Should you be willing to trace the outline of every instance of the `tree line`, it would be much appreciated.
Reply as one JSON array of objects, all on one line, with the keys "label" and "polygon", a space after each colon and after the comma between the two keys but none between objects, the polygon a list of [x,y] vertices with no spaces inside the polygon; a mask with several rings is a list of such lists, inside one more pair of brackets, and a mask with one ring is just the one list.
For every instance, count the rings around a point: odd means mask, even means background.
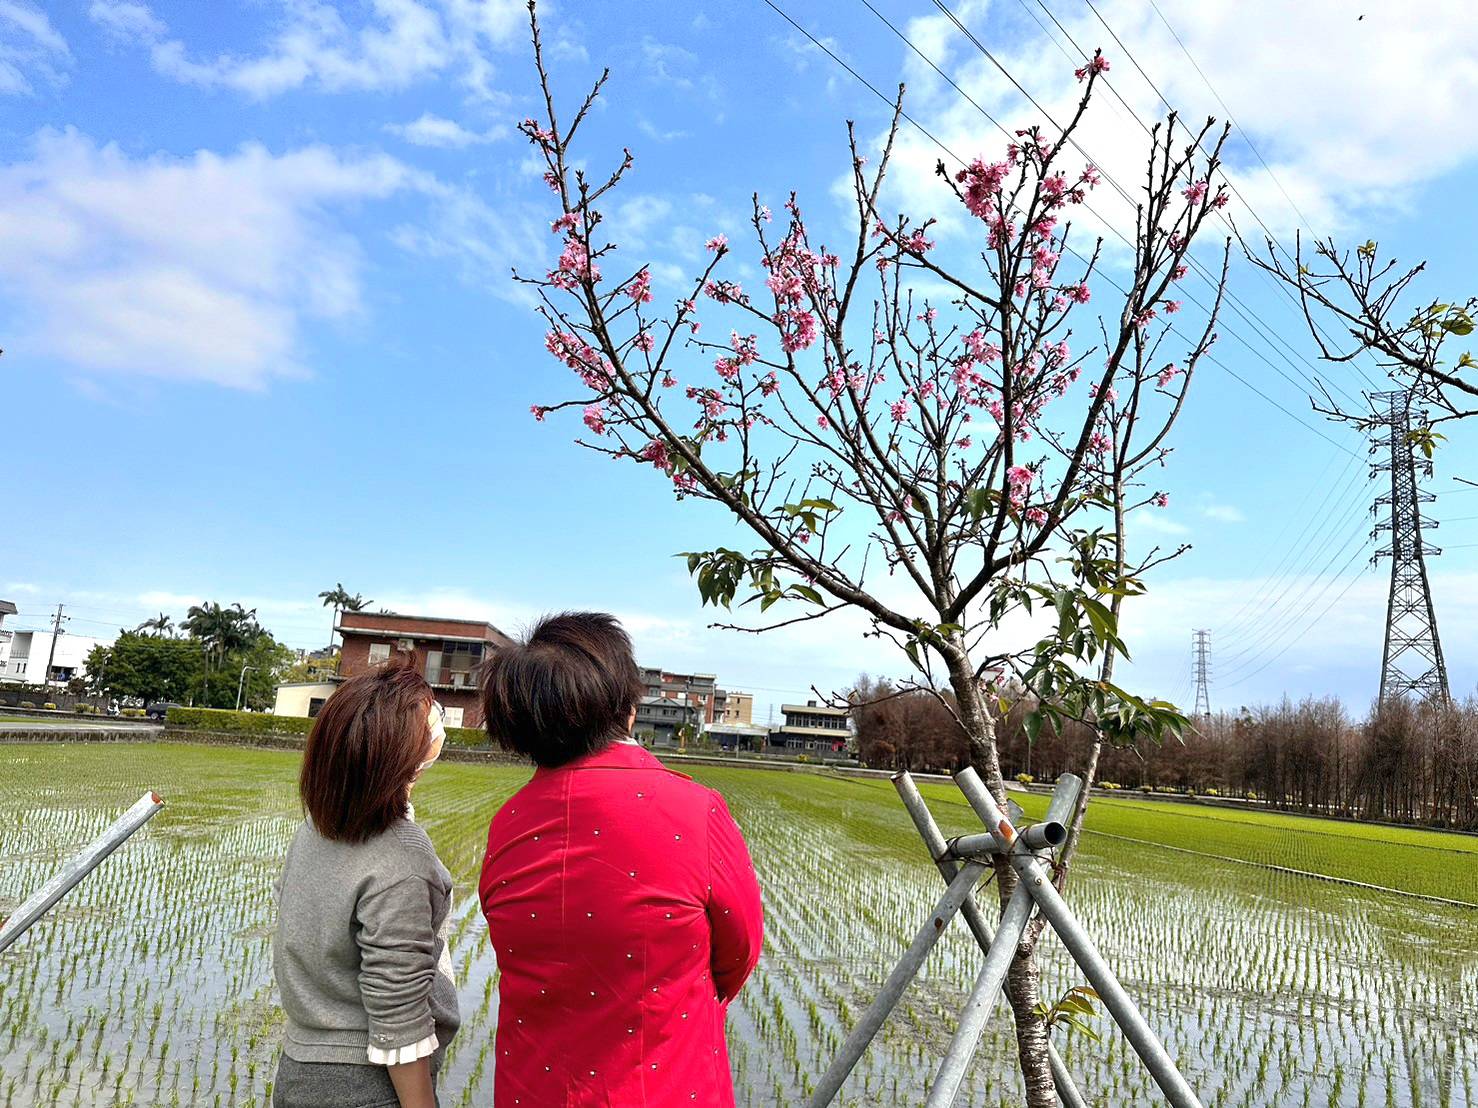
[{"label": "tree line", "polygon": [[[1278,809],[1311,814],[1478,830],[1478,698],[1443,707],[1400,700],[1373,707],[1357,719],[1336,697],[1312,697],[1198,719],[1182,740],[1103,749],[1098,774],[1105,787],[1237,797]],[[969,764],[970,748],[954,717],[950,693],[895,689],[887,681],[863,678],[852,694],[860,760],[869,767],[952,773]],[[1003,765],[1011,775],[1028,774],[1041,781],[1082,769],[1096,735],[1088,726],[1067,721],[1060,729],[1048,722],[1030,742],[1025,719],[1034,706],[1028,697],[1007,692],[994,707]]]},{"label": "tree line", "polygon": [[273,704],[276,686],[295,663],[295,654],[259,623],[255,609],[211,602],[191,607],[178,624],[164,612],[130,630],[121,629],[113,644],[93,648],[86,661],[88,692],[146,703],[170,701],[204,707],[235,708],[240,691],[241,706],[263,711]]}]

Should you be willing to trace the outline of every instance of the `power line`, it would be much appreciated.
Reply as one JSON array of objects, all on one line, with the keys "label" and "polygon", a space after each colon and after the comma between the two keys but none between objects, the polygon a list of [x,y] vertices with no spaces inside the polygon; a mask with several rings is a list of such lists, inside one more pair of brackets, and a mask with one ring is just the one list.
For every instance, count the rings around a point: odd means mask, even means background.
[{"label": "power line", "polygon": [[[1034,98],[1006,67],[998,59],[941,0],[932,0],[935,5],[957,29],[1026,99],[1059,133],[1065,131],[1041,103]],[[1244,310],[1246,306],[1232,289],[1226,288],[1223,293],[1227,306],[1271,347],[1276,354],[1289,364],[1293,371],[1303,377],[1311,391],[1318,391],[1321,386],[1316,369],[1290,346],[1287,348],[1307,364],[1314,375],[1305,374],[1279,347],[1280,337],[1276,343],[1269,337],[1273,335],[1261,322]],[[1103,169],[1101,161],[1093,157],[1074,136],[1065,134],[1064,138],[1087,160],[1098,167],[1104,180],[1108,182],[1126,203],[1135,206],[1135,202],[1130,194],[1111,173]],[[1184,256],[1190,267],[1214,290],[1218,282],[1193,253],[1189,252]],[[1132,251],[1135,245],[1086,202],[1083,206],[1093,215]],[[1292,383],[1290,378],[1258,351],[1239,334],[1228,327],[1226,331]],[[1209,313],[1209,308],[1188,291],[1182,291],[1183,295],[1199,308]],[[1357,399],[1335,383],[1334,388],[1340,392],[1352,403],[1358,403]],[[1218,212],[1218,216],[1235,235],[1235,228]],[[1149,128],[1135,116],[1135,121],[1149,134]],[[922,57],[922,52],[910,42],[911,47]],[[908,41],[904,36],[889,24],[896,34]]]},{"label": "power line", "polygon": [[[796,30],[890,108],[894,109],[895,103],[808,30],[800,24],[772,0],[763,0],[764,4],[779,15]],[[951,78],[875,8],[868,0],[862,0],[865,5],[921,58],[927,63],[1009,139],[1014,138],[1008,130],[988,112],[976,102]],[[1220,360],[1213,357],[1208,352],[1206,356],[1215,364],[1225,369],[1238,381],[1302,426],[1342,449],[1346,449],[1316,429],[1240,375],[1230,370]],[[914,127],[945,154],[962,166],[969,164],[931,132],[906,112],[899,109],[899,116]],[[1225,327],[1226,333],[1237,339],[1261,360],[1291,383],[1303,390],[1265,356],[1229,327]],[[1132,247],[1128,240],[1105,220],[1090,206],[1085,204],[1089,211],[1094,215],[1121,240]],[[1101,277],[1122,294],[1127,295],[1127,291],[1109,276],[1101,271]],[[1066,250],[1087,265],[1087,259],[1072,246],[1064,244]],[[1186,293],[1188,299],[1204,310],[1208,310],[1202,302]],[[1123,191],[1109,175],[1105,173],[1105,177],[1123,195]],[[941,7],[953,22],[959,23],[948,10]],[[1002,70],[1013,83],[1022,88],[1003,68]],[[980,45],[981,50],[994,61],[993,56]],[[1179,330],[1172,326],[1168,329],[1179,336]],[[1023,94],[1030,100],[1031,96],[1022,89]],[[1048,114],[1038,106],[1044,115]],[[966,31],[967,37],[973,37]],[[1192,257],[1192,263],[1197,261]]]},{"label": "power line", "polygon": [[[1227,104],[1213,87],[1200,66],[1196,64],[1196,59],[1191,58],[1190,50],[1185,49],[1185,43],[1182,43],[1181,39],[1178,34],[1175,34],[1175,28],[1171,26],[1159,9],[1156,9],[1156,15],[1160,15],[1160,20],[1175,38],[1176,43],[1178,43],[1191,65],[1193,65],[1202,80],[1206,85],[1221,107],[1227,116],[1228,122],[1242,134],[1243,140],[1256,156],[1262,162],[1262,166],[1268,171],[1268,176],[1271,176],[1280,190],[1283,189],[1283,183],[1279,182],[1270,167],[1262,159],[1262,155],[1258,154],[1258,150],[1252,144],[1252,139],[1247,138],[1247,134],[1231,114],[1231,109],[1227,108]],[[1094,4],[1094,0],[1083,0],[1083,3],[1088,4],[1089,9],[1103,26],[1103,27],[1121,50],[1138,71],[1145,82],[1159,99],[1161,104],[1165,105],[1166,111],[1174,112],[1175,108],[1171,104],[1165,97],[1165,93],[1160,92],[1160,88],[1145,70],[1144,66],[1140,65],[1140,59],[1135,58],[1134,54],[1120,37],[1118,33],[1109,25],[1107,20]],[[1237,183],[1230,174],[1225,171],[1225,167],[1222,167],[1222,179],[1224,179],[1233,194],[1241,201],[1243,206],[1262,230],[1263,234],[1268,236],[1268,241],[1272,242],[1281,251],[1283,251],[1283,257],[1296,264],[1295,258],[1283,244],[1268,226],[1264,219],[1258,214],[1258,210],[1252,207],[1252,203],[1242,193],[1242,189],[1237,188]],[[1276,279],[1264,270],[1258,269],[1265,281],[1270,281],[1290,304],[1293,308],[1298,309],[1298,315],[1302,315],[1302,310],[1298,302],[1293,295],[1282,282]],[[1375,381],[1370,380],[1361,368],[1352,361],[1351,365],[1360,376],[1364,383],[1372,389],[1376,389]],[[1237,235],[1237,230],[1235,225],[1222,214],[1221,219],[1241,242],[1242,240],[1242,235]],[[1299,217],[1299,219],[1304,220],[1305,226],[1308,226],[1308,220],[1304,218],[1304,213],[1298,210],[1298,205],[1294,204],[1291,198],[1288,204],[1292,204],[1293,210]],[[1356,402],[1355,397],[1348,393],[1336,383],[1334,388],[1341,393],[1352,402]],[[1289,350],[1291,350],[1302,360],[1309,365],[1311,370],[1315,368],[1304,357],[1294,350],[1292,346],[1289,346]],[[1314,324],[1315,331],[1320,331],[1320,334],[1327,340],[1328,337],[1319,329],[1317,324]],[[1280,334],[1277,339],[1287,347],[1287,341],[1282,338]],[[1069,35],[1069,41],[1072,41],[1072,35]],[[1062,34],[1068,34],[1065,29]],[[1077,43],[1073,43],[1073,46],[1077,47]],[[1287,192],[1284,192],[1283,196],[1287,196]],[[1042,0],[1038,0],[1038,3],[1042,3]],[[1317,377],[1317,371],[1315,371],[1315,377]],[[1142,123],[1139,126],[1144,127]],[[1057,27],[1061,27],[1060,23]],[[1121,100],[1124,98],[1118,98]]]}]

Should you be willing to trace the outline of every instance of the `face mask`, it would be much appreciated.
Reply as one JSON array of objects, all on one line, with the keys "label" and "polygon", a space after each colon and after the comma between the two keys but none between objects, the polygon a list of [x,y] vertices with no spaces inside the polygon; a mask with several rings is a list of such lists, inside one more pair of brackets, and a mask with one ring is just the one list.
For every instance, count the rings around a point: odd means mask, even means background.
[{"label": "face mask", "polygon": [[445,716],[445,708],[437,702],[433,701],[428,713],[428,719],[431,747],[435,752],[432,756],[419,765],[416,772],[418,776],[437,761],[444,747],[446,736],[444,720]]}]

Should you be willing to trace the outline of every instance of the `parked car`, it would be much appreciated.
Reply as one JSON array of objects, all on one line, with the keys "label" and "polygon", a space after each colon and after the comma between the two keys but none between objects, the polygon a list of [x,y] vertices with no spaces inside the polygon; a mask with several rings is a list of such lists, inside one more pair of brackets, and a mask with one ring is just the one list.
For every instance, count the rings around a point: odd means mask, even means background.
[{"label": "parked car", "polygon": [[146,717],[152,720],[164,721],[168,710],[172,708],[179,708],[184,706],[174,702],[157,702],[148,706],[146,710]]}]

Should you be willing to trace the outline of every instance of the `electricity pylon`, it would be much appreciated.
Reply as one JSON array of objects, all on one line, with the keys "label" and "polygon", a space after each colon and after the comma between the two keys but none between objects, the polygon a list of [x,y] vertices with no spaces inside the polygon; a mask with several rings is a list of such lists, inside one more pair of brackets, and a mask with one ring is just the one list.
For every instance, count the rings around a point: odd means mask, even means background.
[{"label": "electricity pylon", "polygon": [[1195,699],[1193,715],[1204,718],[1211,715],[1209,699],[1210,654],[1208,630],[1193,630],[1194,639]]}]

